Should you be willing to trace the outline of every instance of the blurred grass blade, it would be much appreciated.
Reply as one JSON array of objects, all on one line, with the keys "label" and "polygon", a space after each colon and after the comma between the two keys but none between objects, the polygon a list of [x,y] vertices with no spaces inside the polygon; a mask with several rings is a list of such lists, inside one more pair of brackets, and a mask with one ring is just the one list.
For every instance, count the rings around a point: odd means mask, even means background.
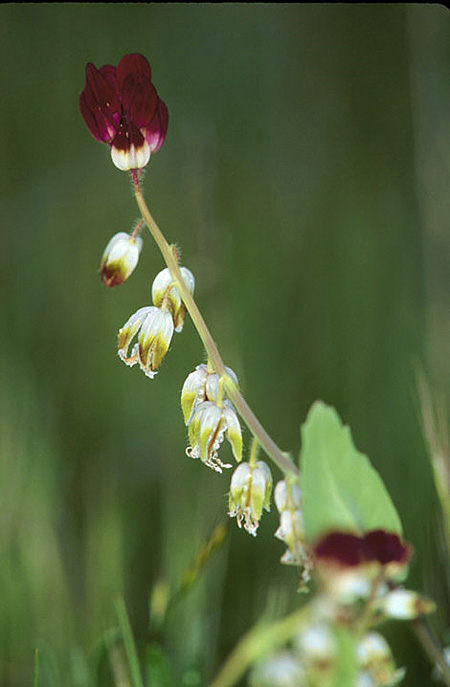
[{"label": "blurred grass blade", "polygon": [[116,601],[115,606],[121,633],[125,648],[132,687],[144,687],[139,664],[137,652],[128,615],[123,598],[120,598]]},{"label": "blurred grass blade", "polygon": [[229,525],[229,521],[224,521],[216,526],[206,541],[197,552],[189,568],[184,573],[181,578],[179,585],[172,596],[168,601],[167,608],[169,608],[181,598],[196,582],[214,553],[222,547],[226,539]]},{"label": "blurred grass blade", "polygon": [[34,660],[34,676],[33,687],[39,687],[39,649],[37,648],[35,649]]},{"label": "blurred grass blade", "polygon": [[416,374],[420,405],[423,435],[427,446],[432,467],[435,484],[442,510],[448,550],[450,551],[450,444],[447,420],[443,403],[438,401],[434,402],[424,373],[419,369]]}]

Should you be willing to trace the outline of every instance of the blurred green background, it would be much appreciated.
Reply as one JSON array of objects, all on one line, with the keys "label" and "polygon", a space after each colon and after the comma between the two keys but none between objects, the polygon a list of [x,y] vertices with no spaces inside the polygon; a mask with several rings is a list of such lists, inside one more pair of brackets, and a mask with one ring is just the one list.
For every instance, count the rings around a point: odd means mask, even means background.
[{"label": "blurred green background", "polygon": [[[125,53],[142,52],[151,61],[154,82],[171,115],[167,140],[150,165],[145,178],[146,199],[168,239],[181,245],[183,263],[196,274],[196,297],[226,360],[239,376],[246,397],[279,446],[298,454],[300,424],[316,397],[335,405],[386,482],[416,551],[410,581],[440,603],[432,622],[441,639],[449,623],[449,586],[435,493],[421,428],[415,369],[424,368],[434,394],[448,400],[450,380],[450,14],[439,5],[357,5],[131,4],[8,4],[0,8],[0,275],[1,285],[0,440],[0,685],[10,687],[32,684],[34,648],[41,649],[41,686],[89,685],[88,662],[105,630],[115,625],[114,600],[123,593],[139,648],[149,642],[149,593],[159,578],[175,585],[212,529],[225,517],[229,480],[185,456],[186,435],[178,398],[185,378],[203,359],[202,348],[190,322],[176,338],[154,382],[121,364],[116,354],[116,333],[133,311],[149,303],[151,279],[164,265],[147,236],[139,267],[124,287],[108,290],[100,282],[97,265],[112,234],[129,229],[138,216],[127,176],[112,166],[109,150],[90,137],[77,108],[87,62],[116,64]],[[284,548],[273,536],[278,520],[275,511],[264,517],[256,540],[232,525],[226,545],[212,560],[198,584],[172,608],[163,640],[179,680],[192,687],[204,685],[242,635],[269,606],[278,615],[298,604],[296,571],[279,565]],[[430,668],[406,626],[398,625],[387,630],[399,664],[408,666],[406,686],[431,684]]]}]

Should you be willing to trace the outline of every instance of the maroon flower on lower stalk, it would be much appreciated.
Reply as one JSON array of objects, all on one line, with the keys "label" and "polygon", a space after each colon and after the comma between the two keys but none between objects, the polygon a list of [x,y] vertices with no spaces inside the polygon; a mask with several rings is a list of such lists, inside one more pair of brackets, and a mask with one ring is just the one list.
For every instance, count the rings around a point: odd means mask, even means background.
[{"label": "maroon flower on lower stalk", "polygon": [[131,54],[123,57],[117,67],[106,65],[98,69],[90,62],[86,67],[86,85],[80,96],[80,110],[87,127],[96,140],[110,145],[113,163],[121,170],[138,169],[144,167],[148,162],[152,152],[157,152],[162,145],[166,134],[168,122],[168,111],[166,105],[159,97],[151,81],[151,68],[146,58],[139,54]]},{"label": "maroon flower on lower stalk", "polygon": [[344,604],[351,603],[359,598],[368,598],[374,585],[387,592],[387,585],[394,585],[405,579],[413,548],[396,534],[379,529],[370,531],[361,536],[354,533],[338,531],[328,533],[313,545],[313,557],[322,580],[332,597]]},{"label": "maroon flower on lower stalk", "polygon": [[319,539],[314,548],[314,555],[317,561],[329,562],[344,567],[352,567],[367,563],[376,562],[383,566],[393,565],[406,566],[411,556],[412,550],[410,545],[403,542],[398,535],[380,529],[371,531],[362,536],[344,532],[332,532]]}]

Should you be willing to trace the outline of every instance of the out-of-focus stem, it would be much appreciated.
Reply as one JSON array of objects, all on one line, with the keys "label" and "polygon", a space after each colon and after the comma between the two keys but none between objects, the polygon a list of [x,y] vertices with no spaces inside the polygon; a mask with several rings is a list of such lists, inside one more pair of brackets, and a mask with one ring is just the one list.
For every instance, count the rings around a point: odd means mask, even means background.
[{"label": "out-of-focus stem", "polygon": [[300,625],[306,621],[310,612],[309,604],[271,625],[263,623],[258,624],[254,627],[242,638],[223,665],[219,672],[208,687],[231,687],[237,683],[248,669],[258,658],[271,653],[284,644],[297,632]]},{"label": "out-of-focus stem", "polygon": [[[135,198],[142,216],[162,255],[166,264],[177,283],[177,287],[181,293],[182,299],[206,350],[209,358],[216,372],[221,376],[228,378],[222,358],[199,309],[184,281],[179,268],[178,262],[171,247],[166,240],[151,214],[141,191],[138,176],[136,170],[131,170]],[[278,466],[286,474],[299,474],[298,469],[288,455],[281,450],[267,433],[254,414],[235,384],[227,383],[226,388],[227,394],[251,432],[266,453]]]},{"label": "out-of-focus stem", "polygon": [[429,658],[432,664],[438,666],[441,672],[441,677],[447,686],[450,687],[450,667],[446,661],[441,648],[438,643],[434,635],[423,619],[419,618],[412,621],[410,624],[416,636]]}]

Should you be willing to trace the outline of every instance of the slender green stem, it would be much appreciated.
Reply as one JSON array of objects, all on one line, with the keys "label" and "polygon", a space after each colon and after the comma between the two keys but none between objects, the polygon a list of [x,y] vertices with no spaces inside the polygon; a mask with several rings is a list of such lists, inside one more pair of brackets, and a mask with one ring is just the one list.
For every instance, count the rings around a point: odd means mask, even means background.
[{"label": "slender green stem", "polygon": [[[141,191],[139,181],[136,170],[131,170],[135,197],[142,216],[163,257],[166,264],[176,282],[184,303],[215,370],[220,375],[228,378],[222,358],[199,309],[194,299],[184,281],[176,258],[173,251],[152,216]],[[251,432],[266,453],[278,466],[286,474],[299,475],[298,469],[288,455],[281,450],[271,438],[258,420],[235,384],[227,383],[227,394]]]},{"label": "slender green stem", "polygon": [[219,672],[208,687],[231,687],[237,683],[248,669],[258,658],[271,653],[291,639],[298,630],[301,624],[307,620],[310,612],[309,604],[270,625],[261,622],[255,626],[242,638],[223,665]]},{"label": "slender green stem", "polygon": [[448,687],[450,687],[450,667],[445,659],[441,648],[435,636],[422,618],[418,618],[410,623],[410,625],[417,638],[428,656],[432,664],[438,666],[441,672],[441,678]]}]

